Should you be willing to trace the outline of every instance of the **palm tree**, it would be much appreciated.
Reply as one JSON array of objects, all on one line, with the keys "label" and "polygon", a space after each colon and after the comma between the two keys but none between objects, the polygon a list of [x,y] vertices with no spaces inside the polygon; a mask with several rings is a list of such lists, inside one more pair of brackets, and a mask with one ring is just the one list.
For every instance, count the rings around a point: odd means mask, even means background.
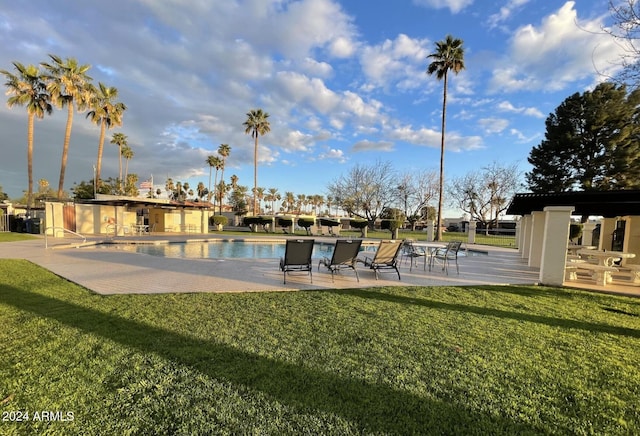
[{"label": "palm tree", "polygon": [[[209,193],[209,200],[211,199],[214,194],[211,190],[211,176],[213,167],[217,167],[217,160],[219,159],[217,156],[209,155],[206,160],[206,164],[208,165],[210,169],[209,174],[208,189]],[[217,180],[217,171],[216,173],[216,180],[214,183],[214,187]]]},{"label": "palm tree", "polygon": [[435,73],[438,80],[443,80],[443,98],[442,115],[441,138],[440,163],[439,188],[439,196],[437,222],[437,228],[436,241],[442,240],[442,231],[441,227],[442,217],[444,181],[444,165],[445,131],[446,109],[448,78],[448,71],[452,71],[457,75],[464,67],[464,50],[462,46],[463,41],[448,34],[445,40],[436,42],[436,52],[429,55],[428,58],[435,59],[427,66],[427,72],[430,76]]},{"label": "palm tree", "polygon": [[57,195],[60,199],[63,194],[64,180],[68,155],[74,110],[83,111],[90,100],[91,89],[88,85],[92,79],[86,73],[92,67],[89,65],[79,65],[77,61],[72,58],[68,58],[63,61],[60,57],[50,54],[49,56],[54,63],[40,63],[49,72],[44,76],[47,82],[47,89],[51,96],[52,101],[56,106],[61,107],[67,106],[67,119],[65,131],[60,175]]},{"label": "palm tree", "polygon": [[86,114],[86,118],[90,118],[92,122],[100,126],[100,132],[96,165],[96,182],[99,186],[100,180],[103,148],[106,129],[122,125],[122,117],[124,112],[127,108],[122,102],[113,102],[117,98],[118,90],[114,87],[108,87],[99,81],[99,87],[93,90],[92,100],[90,103],[91,110]]},{"label": "palm tree", "polygon": [[115,145],[119,147],[118,155],[119,157],[119,173],[120,191],[122,191],[122,149],[127,146],[127,136],[121,133],[115,133],[111,139],[110,143]]},{"label": "palm tree", "polygon": [[271,205],[272,213],[275,214],[275,202],[278,198],[279,197],[277,188],[269,188],[268,190],[269,200],[271,201]]},{"label": "palm tree", "polygon": [[253,211],[254,216],[257,215],[258,201],[256,194],[258,188],[257,179],[258,155],[258,138],[261,134],[263,136],[270,131],[270,124],[268,120],[269,114],[261,110],[263,109],[252,109],[247,114],[247,119],[243,124],[245,127],[245,134],[250,134],[254,139],[254,186],[253,190],[254,194]]},{"label": "palm tree", "polygon": [[[227,144],[221,144],[218,149],[217,151],[219,155],[220,155],[222,160],[221,173],[221,181],[224,181],[224,171],[226,163],[226,158],[230,155],[231,147]],[[220,205],[220,214],[222,214],[222,198],[221,196]]]},{"label": "palm tree", "polygon": [[259,208],[258,211],[261,212],[262,208],[262,200],[264,199],[265,193],[265,188],[263,187],[258,187],[255,192],[255,195],[257,199],[259,204]]},{"label": "palm tree", "polygon": [[292,209],[293,205],[295,202],[295,197],[293,192],[289,191],[285,192],[285,201],[287,208],[287,212],[288,212]]},{"label": "palm tree", "polygon": [[42,119],[45,114],[51,114],[53,109],[50,100],[50,96],[46,89],[46,85],[43,79],[39,68],[33,65],[25,66],[18,62],[14,62],[13,64],[18,74],[13,74],[5,70],[0,70],[0,72],[7,77],[7,94],[11,96],[7,100],[8,107],[19,106],[26,106],[28,118],[27,145],[28,181],[27,210],[31,209],[33,197],[33,151],[34,123],[35,117]]},{"label": "palm tree", "polygon": [[125,174],[124,179],[127,180],[128,174],[128,167],[130,159],[133,158],[134,154],[133,150],[128,146],[124,146],[121,150],[121,156],[125,158]]}]

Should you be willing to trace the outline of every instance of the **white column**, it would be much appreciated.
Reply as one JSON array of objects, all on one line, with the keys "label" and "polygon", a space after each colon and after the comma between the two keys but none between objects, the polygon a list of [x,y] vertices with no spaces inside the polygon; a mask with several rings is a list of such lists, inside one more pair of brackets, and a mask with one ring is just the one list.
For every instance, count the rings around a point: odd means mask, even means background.
[{"label": "white column", "polygon": [[475,238],[476,234],[477,222],[475,221],[469,221],[468,230],[468,244],[475,244]]},{"label": "white column", "polygon": [[432,241],[434,240],[434,226],[435,228],[434,220],[433,222],[432,220],[428,222],[427,227],[427,241],[431,242]]},{"label": "white column", "polygon": [[592,240],[592,233],[595,228],[596,223],[594,222],[587,222],[583,224],[582,241],[582,245],[586,245],[588,246],[593,245]]},{"label": "white column", "polygon": [[531,215],[526,215],[522,217],[522,243],[521,247],[520,252],[522,258],[528,258],[530,250],[530,244],[532,225],[532,219]]},{"label": "white column", "polygon": [[529,249],[528,266],[538,268],[540,268],[542,255],[542,247],[544,234],[545,216],[545,212],[539,211],[534,211],[531,215],[531,231]]},{"label": "white column", "polygon": [[567,247],[571,214],[574,210],[573,206],[549,206],[544,208],[545,216],[543,245],[542,248],[542,256],[539,279],[542,284],[553,286],[562,286],[564,281],[564,274],[567,252]]}]

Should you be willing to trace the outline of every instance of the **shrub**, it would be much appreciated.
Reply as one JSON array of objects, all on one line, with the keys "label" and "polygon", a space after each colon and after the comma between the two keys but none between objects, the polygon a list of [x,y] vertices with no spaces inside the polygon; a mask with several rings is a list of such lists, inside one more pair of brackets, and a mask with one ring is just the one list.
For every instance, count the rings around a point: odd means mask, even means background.
[{"label": "shrub", "polygon": [[228,219],[226,216],[220,215],[214,215],[210,217],[209,218],[209,225],[215,226],[222,225],[224,225],[223,226],[228,224]]},{"label": "shrub", "polygon": [[368,225],[368,221],[363,219],[351,219],[350,222],[350,226],[356,229],[360,229],[361,230],[367,227]]},{"label": "shrub", "polygon": [[293,219],[289,217],[279,217],[277,220],[277,225],[281,227],[289,227],[293,225]]}]

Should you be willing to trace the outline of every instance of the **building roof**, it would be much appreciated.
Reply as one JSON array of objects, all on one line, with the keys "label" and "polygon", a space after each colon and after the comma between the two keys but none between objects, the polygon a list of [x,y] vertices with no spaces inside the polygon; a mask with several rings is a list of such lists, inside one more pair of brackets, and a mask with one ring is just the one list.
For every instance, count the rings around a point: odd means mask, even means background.
[{"label": "building roof", "polygon": [[616,191],[571,191],[556,193],[519,193],[514,196],[506,211],[506,215],[527,215],[534,211],[541,211],[548,206],[570,206],[574,207],[573,215],[581,215],[611,217],[622,216],[640,215],[640,190],[618,190]]},{"label": "building roof", "polygon": [[191,209],[211,209],[215,206],[212,203],[204,201],[177,201],[165,199],[155,199],[134,197],[118,196],[99,194],[96,199],[81,200],[82,203],[95,204],[102,204],[119,206],[138,207],[156,207],[172,209],[180,208]]}]

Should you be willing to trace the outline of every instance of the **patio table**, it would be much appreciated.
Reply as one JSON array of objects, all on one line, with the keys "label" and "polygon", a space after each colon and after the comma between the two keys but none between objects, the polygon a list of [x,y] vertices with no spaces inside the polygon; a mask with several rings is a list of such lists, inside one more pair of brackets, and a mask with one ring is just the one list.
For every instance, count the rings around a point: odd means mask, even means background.
[{"label": "patio table", "polygon": [[598,265],[610,267],[614,266],[614,262],[624,258],[633,258],[636,256],[635,253],[631,253],[615,251],[599,250],[585,249],[577,250],[577,254],[581,256],[589,258],[589,257],[597,259]]},{"label": "patio table", "polygon": [[[423,242],[417,241],[412,244],[417,247],[425,249],[424,264],[424,270],[426,271],[427,262],[428,258],[430,259],[439,248],[446,248],[447,244],[445,243],[433,241],[434,242]],[[431,262],[428,263],[431,265]]]}]

